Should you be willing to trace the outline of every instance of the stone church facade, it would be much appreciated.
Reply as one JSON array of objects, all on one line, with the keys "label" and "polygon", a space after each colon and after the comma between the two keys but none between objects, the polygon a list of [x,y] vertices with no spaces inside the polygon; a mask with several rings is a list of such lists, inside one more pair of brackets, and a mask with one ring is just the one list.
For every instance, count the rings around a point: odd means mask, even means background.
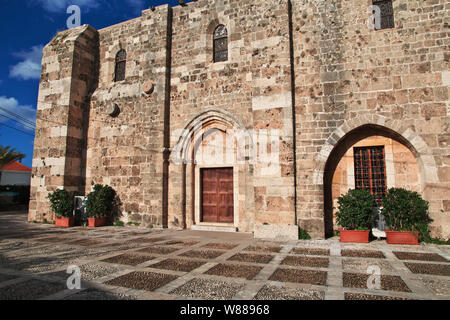
[{"label": "stone church facade", "polygon": [[[367,187],[380,198],[389,187],[402,187],[419,192],[429,202],[433,237],[449,238],[450,232],[450,136],[449,3],[445,0],[266,0],[200,0],[184,6],[163,5],[143,11],[141,17],[99,30],[87,25],[61,32],[44,48],[39,92],[29,220],[52,220],[47,197],[49,191],[63,187],[80,195],[88,194],[95,183],[108,184],[116,190],[121,202],[120,212],[122,221],[163,227],[254,232],[256,237],[297,238],[299,226],[316,239],[330,235],[336,227],[332,213],[338,196],[350,188]],[[372,4],[381,7],[381,25],[369,29],[373,9],[367,10]]]}]

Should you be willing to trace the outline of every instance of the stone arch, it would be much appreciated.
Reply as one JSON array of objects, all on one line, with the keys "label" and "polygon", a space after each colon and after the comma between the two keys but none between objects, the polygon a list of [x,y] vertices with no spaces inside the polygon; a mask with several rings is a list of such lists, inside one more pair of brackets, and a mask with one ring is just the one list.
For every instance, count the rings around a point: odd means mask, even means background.
[{"label": "stone arch", "polygon": [[191,154],[198,143],[198,139],[203,135],[206,130],[216,129],[221,131],[225,131],[228,129],[233,129],[238,130],[245,135],[244,147],[246,148],[246,155],[251,152],[251,148],[253,147],[253,142],[251,134],[247,130],[242,122],[234,115],[229,111],[217,109],[210,109],[200,113],[188,122],[185,125],[182,130],[176,133],[177,140],[172,149],[171,158],[175,163],[188,163],[192,161]]},{"label": "stone arch", "polygon": [[218,18],[216,16],[215,18],[211,20],[206,29],[206,33],[208,34],[212,34],[217,26],[221,24],[222,24]]},{"label": "stone arch", "polygon": [[[201,217],[201,198],[200,194],[201,182],[201,171],[207,168],[233,168],[233,190],[235,196],[233,200],[233,226],[240,230],[251,231],[249,225],[252,225],[254,217],[252,213],[248,213],[242,205],[242,197],[245,197],[245,190],[239,187],[247,178],[249,174],[248,170],[249,156],[253,148],[253,139],[242,121],[229,111],[218,109],[209,109],[199,113],[193,118],[185,123],[182,129],[173,131],[171,143],[170,165],[172,174],[168,176],[172,181],[172,188],[180,190],[180,201],[169,201],[169,208],[168,213],[169,221],[181,221],[182,228],[191,228],[196,225],[204,223]],[[204,149],[196,152],[199,146]],[[214,153],[203,152],[210,151],[212,147]],[[227,151],[221,154],[218,150]],[[244,157],[240,157],[240,153],[244,153]]]},{"label": "stone arch", "polygon": [[106,59],[107,61],[111,59],[113,59],[114,60],[117,54],[120,50],[126,50],[126,48],[123,44],[119,43],[116,43],[111,49],[106,52]]},{"label": "stone arch", "polygon": [[419,168],[423,190],[427,184],[434,184],[439,182],[437,166],[431,150],[425,142],[410,126],[406,126],[400,121],[377,115],[364,116],[364,115],[346,121],[329,136],[319,153],[316,163],[313,176],[314,184],[322,186],[324,199],[324,215],[325,231],[326,235],[331,235],[333,226],[332,210],[331,182],[338,163],[345,153],[352,145],[361,140],[373,136],[383,136],[396,141],[407,147],[415,157]]},{"label": "stone arch", "polygon": [[398,138],[402,139],[412,151],[418,159],[422,167],[426,172],[424,179],[427,183],[438,183],[437,166],[433,156],[431,150],[422,138],[414,131],[409,127],[404,127],[400,120],[394,120],[378,115],[367,115],[365,116],[359,116],[353,119],[346,121],[331,134],[322,147],[319,153],[314,170],[313,179],[315,184],[322,184],[325,167],[327,161],[332,151],[343,138],[349,133],[359,127],[366,125],[370,125],[381,128],[387,129],[396,134]]}]

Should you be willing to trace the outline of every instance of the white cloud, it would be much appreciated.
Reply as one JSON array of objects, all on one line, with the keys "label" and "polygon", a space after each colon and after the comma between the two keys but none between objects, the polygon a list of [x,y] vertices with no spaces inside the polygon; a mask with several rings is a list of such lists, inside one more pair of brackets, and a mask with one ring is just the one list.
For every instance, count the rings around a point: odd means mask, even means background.
[{"label": "white cloud", "polygon": [[[28,105],[20,105],[16,99],[12,97],[9,98],[5,96],[0,96],[0,107],[9,111],[10,112],[17,114],[35,124],[36,118],[36,109]],[[0,114],[13,118],[19,121],[19,119],[8,113],[0,109]],[[5,117],[0,116],[0,123],[6,122],[11,120]],[[28,130],[33,131],[30,127],[25,125],[20,125],[24,128]]]},{"label": "white cloud", "polygon": [[21,80],[38,79],[40,78],[41,68],[42,52],[43,48],[42,44],[37,46],[33,46],[30,50],[26,52],[22,52],[14,53],[14,57],[15,56],[23,60],[10,68],[10,77],[21,79]]},{"label": "white cloud", "polygon": [[77,5],[81,7],[81,8],[88,9],[95,8],[99,7],[99,4],[97,0],[35,0],[35,2],[37,2],[42,5],[43,8],[47,11],[54,13],[58,12],[62,13],[66,13],[67,8],[71,5]]}]

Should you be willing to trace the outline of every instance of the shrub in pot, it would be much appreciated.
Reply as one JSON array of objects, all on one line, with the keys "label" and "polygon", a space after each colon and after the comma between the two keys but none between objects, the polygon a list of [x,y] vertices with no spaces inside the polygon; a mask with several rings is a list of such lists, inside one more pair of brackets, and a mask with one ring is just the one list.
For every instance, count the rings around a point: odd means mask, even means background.
[{"label": "shrub in pot", "polygon": [[73,200],[69,193],[64,189],[58,189],[48,195],[48,198],[50,202],[50,206],[55,215],[55,226],[64,227],[71,227],[74,225],[73,208]]},{"label": "shrub in pot", "polygon": [[418,244],[419,237],[421,238],[429,236],[428,231],[428,226],[431,220],[428,215],[429,203],[423,199],[418,193],[401,188],[390,188],[382,202],[383,207],[381,211],[389,228],[386,232],[387,243],[394,244]]},{"label": "shrub in pot", "polygon": [[99,184],[96,184],[93,191],[87,195],[86,203],[86,207],[88,216],[88,223],[89,227],[96,227],[105,225],[107,219],[111,212],[113,206],[113,202],[116,195],[116,193],[113,188],[107,185],[104,186]]},{"label": "shrub in pot", "polygon": [[342,228],[340,228],[340,242],[350,242],[369,243],[369,237],[370,229],[373,223],[373,210],[376,205],[374,197],[368,190],[362,189],[350,189],[346,195],[343,195],[338,198],[338,212],[336,212],[337,222]]}]

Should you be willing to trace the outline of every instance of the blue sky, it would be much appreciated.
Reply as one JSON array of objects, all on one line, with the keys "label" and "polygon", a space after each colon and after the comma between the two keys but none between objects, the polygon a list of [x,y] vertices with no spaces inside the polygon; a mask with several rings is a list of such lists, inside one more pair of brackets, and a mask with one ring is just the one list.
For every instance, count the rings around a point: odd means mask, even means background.
[{"label": "blue sky", "polygon": [[8,145],[25,154],[24,164],[31,167],[32,162],[34,138],[34,131],[31,127],[35,121],[36,108],[38,93],[42,48],[60,31],[67,29],[66,22],[70,15],[66,13],[67,7],[73,4],[78,5],[81,9],[81,24],[88,24],[97,29],[102,28],[140,16],[143,9],[167,3],[173,6],[177,5],[177,0],[0,0],[0,36],[2,40],[2,49],[0,55],[0,145]]}]

